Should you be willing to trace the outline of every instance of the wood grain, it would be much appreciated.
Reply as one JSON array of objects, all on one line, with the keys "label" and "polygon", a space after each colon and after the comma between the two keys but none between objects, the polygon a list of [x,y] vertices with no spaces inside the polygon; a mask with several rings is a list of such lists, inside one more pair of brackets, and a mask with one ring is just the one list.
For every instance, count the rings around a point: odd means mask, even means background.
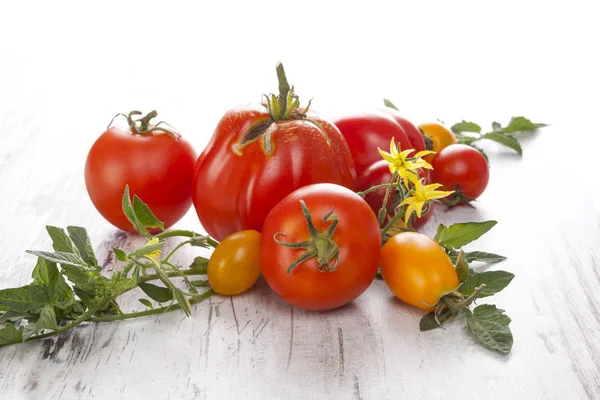
[{"label": "wood grain", "polygon": [[[85,225],[106,273],[119,268],[110,248],[134,249],[143,240],[116,230],[100,217],[87,197],[82,173],[87,150],[115,113],[135,108],[158,109],[160,117],[171,122],[201,150],[224,111],[240,103],[260,100],[260,94],[276,90],[274,63],[282,59],[304,102],[315,96],[314,107],[327,116],[349,108],[378,106],[384,96],[390,98],[414,121],[439,118],[451,123],[466,118],[483,124],[521,114],[552,125],[535,134],[522,136],[523,158],[490,144],[491,184],[475,206],[438,212],[424,230],[432,235],[438,223],[494,219],[500,223],[468,249],[501,253],[509,258],[497,267],[517,274],[507,290],[480,303],[493,302],[510,314],[515,342],[512,353],[504,358],[479,347],[459,319],[442,330],[420,333],[417,324],[423,313],[396,300],[383,282],[377,281],[356,301],[336,311],[316,313],[290,307],[270,291],[263,279],[246,294],[232,298],[216,296],[194,307],[190,319],[178,312],[129,321],[83,325],[52,339],[0,348],[0,397],[26,399],[396,399],[469,398],[486,399],[600,399],[600,199],[597,188],[597,114],[600,62],[590,51],[600,31],[584,1],[567,11],[556,5],[508,2],[485,9],[479,3],[429,6],[376,2],[368,6],[347,5],[343,21],[336,6],[311,3],[295,11],[279,2],[265,7],[262,17],[272,21],[282,13],[301,26],[296,47],[280,36],[267,41],[247,16],[257,12],[249,3],[224,2],[211,6],[172,5],[153,8],[119,4],[119,11],[106,5],[26,9],[24,5],[2,6],[9,20],[0,28],[2,59],[0,69],[0,223],[4,231],[0,244],[0,289],[28,283],[35,260],[25,249],[47,250],[52,246],[44,226]],[[192,209],[175,227],[202,230]],[[140,293],[129,293],[122,301],[123,309],[138,309]],[[159,28],[138,29],[135,21],[166,21]],[[206,251],[188,250],[177,256],[183,264]],[[511,20],[511,29],[490,29]],[[329,25],[313,15],[317,6]],[[436,29],[420,29],[427,19]],[[407,56],[388,50],[402,47]],[[406,62],[408,55],[419,63]]]}]

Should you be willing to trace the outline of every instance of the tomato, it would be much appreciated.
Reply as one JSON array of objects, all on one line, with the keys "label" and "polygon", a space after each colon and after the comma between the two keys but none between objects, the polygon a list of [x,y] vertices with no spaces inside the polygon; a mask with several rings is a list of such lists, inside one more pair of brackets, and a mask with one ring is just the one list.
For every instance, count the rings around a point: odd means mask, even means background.
[{"label": "tomato", "polygon": [[221,241],[211,256],[208,263],[207,270],[208,280],[214,292],[223,295],[236,295],[245,292],[253,286],[260,276],[259,254],[261,235],[259,232],[252,230],[247,230],[234,233],[230,235]]},{"label": "tomato", "polygon": [[432,163],[433,169],[430,174],[432,181],[441,184],[444,190],[457,190],[457,195],[467,201],[478,198],[483,193],[487,186],[489,179],[489,167],[483,155],[477,150],[467,145],[461,144],[453,144],[443,149],[437,154]]},{"label": "tomato", "polygon": [[[388,162],[384,160],[380,160],[366,168],[359,177],[357,183],[357,191],[364,191],[373,186],[390,183],[392,175],[390,171]],[[382,188],[373,191],[366,194],[364,198],[377,216],[382,206],[387,188]],[[421,227],[432,218],[435,203],[430,203],[428,211],[419,218],[414,213],[410,221],[412,228],[417,229]],[[390,192],[387,204],[388,215],[394,215],[394,208],[400,201],[394,190]],[[418,170],[419,178],[424,178],[427,184],[429,181],[429,174],[428,170],[422,168]]]},{"label": "tomato", "polygon": [[132,196],[137,195],[147,204],[158,219],[163,222],[166,228],[170,227],[184,216],[192,204],[192,182],[197,154],[191,145],[183,138],[173,132],[168,133],[161,128],[149,124],[149,120],[157,115],[155,111],[142,118],[134,121],[135,112],[127,116],[129,127],[115,126],[104,132],[95,142],[88,153],[85,168],[85,182],[88,193],[95,207],[105,219],[118,228],[125,231],[136,232],[131,223],[122,212],[122,198],[127,184]]},{"label": "tomato", "polygon": [[[302,308],[314,310],[325,310],[340,307],[354,300],[368,288],[377,273],[381,244],[381,235],[377,219],[367,203],[354,192],[338,185],[328,184],[315,184],[298,189],[283,199],[268,215],[263,228],[260,250],[260,263],[263,276],[275,293],[289,303]],[[295,244],[300,243],[305,245],[294,248],[281,243]],[[307,260],[294,265],[304,255]]]},{"label": "tomato", "polygon": [[[452,144],[457,143],[457,139],[452,131],[440,123],[435,122],[433,123],[425,123],[418,126],[425,136],[431,140],[431,150],[439,153],[444,148]],[[427,162],[431,163],[436,154],[431,154],[424,157]]]},{"label": "tomato", "polygon": [[390,108],[374,110],[344,115],[333,119],[334,124],[338,127],[348,143],[355,165],[357,177],[369,166],[382,158],[377,150],[378,147],[385,150],[389,149],[391,139],[394,138],[396,143],[400,143],[401,150],[412,149],[418,151],[425,150],[425,142],[419,130],[409,121],[401,116],[398,111]]},{"label": "tomato", "polygon": [[354,189],[356,177],[351,153],[341,133],[332,123],[299,109],[296,104],[284,115],[274,113],[274,106],[270,104],[266,106],[244,107],[229,110],[219,122],[207,147],[198,158],[195,170],[193,194],[194,205],[203,228],[212,236],[219,240],[236,231],[251,229],[260,231],[268,213],[280,200],[298,188],[315,183],[333,183]]},{"label": "tomato", "polygon": [[435,305],[443,293],[456,289],[460,283],[454,267],[451,261],[441,246],[425,235],[417,232],[403,232],[392,236],[383,247],[381,253],[381,272],[384,280],[394,295],[404,302],[431,312],[435,309],[426,305]]}]

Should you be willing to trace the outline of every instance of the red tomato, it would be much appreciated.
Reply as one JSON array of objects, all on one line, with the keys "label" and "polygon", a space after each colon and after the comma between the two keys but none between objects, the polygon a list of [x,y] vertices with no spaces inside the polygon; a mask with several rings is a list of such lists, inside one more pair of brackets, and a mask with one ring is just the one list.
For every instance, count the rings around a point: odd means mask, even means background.
[{"label": "red tomato", "polygon": [[[384,160],[380,160],[366,168],[359,177],[357,183],[357,191],[364,191],[374,186],[382,184],[386,184],[391,182],[391,173],[389,169],[389,164]],[[366,194],[364,198],[377,216],[382,206],[387,188],[381,188]],[[414,213],[411,219],[411,226],[415,229],[422,227],[425,223],[429,221],[433,215],[434,203],[430,203],[428,211],[419,218]],[[395,195],[395,191],[391,191],[387,204],[387,210],[390,215],[394,215],[394,208],[399,202]],[[429,184],[429,175],[428,170],[422,168],[418,170],[419,178],[425,178],[425,182]]]},{"label": "red tomato", "polygon": [[171,135],[149,124],[149,120],[157,114],[153,112],[147,115],[146,125],[136,125],[131,113],[128,118],[129,127],[113,127],[104,132],[93,145],[88,154],[85,167],[85,182],[88,193],[95,207],[105,219],[118,228],[130,232],[137,232],[123,213],[122,208],[122,198],[127,184],[132,197],[137,195],[147,204],[158,219],[164,223],[166,228],[170,227],[184,216],[192,204],[192,182],[197,154],[191,145],[179,135]]},{"label": "red tomato", "polygon": [[487,186],[489,179],[489,167],[483,155],[477,150],[467,145],[461,144],[452,144],[439,152],[434,158],[432,163],[431,180],[442,185],[443,190],[456,190],[458,195],[467,201],[471,199],[476,199],[483,193]]},{"label": "red tomato", "polygon": [[418,128],[400,115],[398,111],[390,108],[351,114],[332,119],[347,141],[355,163],[357,177],[370,165],[382,158],[377,150],[378,147],[388,152],[391,139],[394,138],[396,143],[400,142],[401,150],[412,149],[418,151],[425,150],[425,142]]},{"label": "red tomato", "polygon": [[[338,185],[328,184],[317,184],[304,187],[295,191],[278,203],[266,219],[261,237],[260,254],[261,271],[269,286],[284,300],[298,307],[315,310],[325,310],[340,307],[354,300],[366,290],[373,280],[376,274],[380,257],[381,235],[377,219],[366,202],[352,191]],[[276,242],[297,243],[310,241],[312,235],[314,242],[307,248],[291,248]],[[314,255],[299,264],[288,273],[288,268],[311,249],[315,250]],[[305,204],[315,229],[311,236],[309,225],[303,213],[302,200]],[[325,219],[332,211],[338,219]],[[321,233],[333,230],[331,237]],[[339,249],[337,266],[335,252],[335,248]],[[320,248],[320,254],[315,249]]]},{"label": "red tomato", "polygon": [[271,114],[266,106],[238,108],[228,111],[218,124],[210,142],[197,161],[194,180],[193,201],[200,221],[207,233],[219,240],[237,231],[254,229],[260,231],[268,213],[281,199],[298,188],[315,183],[336,183],[354,190],[356,177],[351,153],[342,135],[332,123],[312,115],[306,115],[296,107],[285,116]]}]

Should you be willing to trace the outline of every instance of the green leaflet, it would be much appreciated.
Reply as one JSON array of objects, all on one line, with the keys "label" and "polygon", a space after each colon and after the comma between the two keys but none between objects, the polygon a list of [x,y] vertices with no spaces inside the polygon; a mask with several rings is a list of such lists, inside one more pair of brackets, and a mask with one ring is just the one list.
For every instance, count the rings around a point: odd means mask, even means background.
[{"label": "green leaflet", "polygon": [[460,223],[456,223],[447,227],[442,224],[439,225],[434,240],[447,249],[453,248],[457,249],[477,239],[490,230],[498,221],[493,221]]},{"label": "green leaflet", "polygon": [[173,300],[173,291],[170,289],[165,287],[161,287],[153,284],[140,282],[139,285],[140,289],[145,293],[152,299],[160,303],[164,303]]},{"label": "green leaflet", "polygon": [[25,326],[23,333],[23,340],[26,340],[30,337],[38,333],[44,329],[51,329],[53,330],[57,329],[56,320],[56,315],[53,306],[48,305],[42,309],[39,317],[37,321],[31,322]]},{"label": "green leaflet", "polygon": [[487,285],[479,295],[478,298],[482,298],[491,296],[503,290],[511,282],[514,277],[514,274],[504,271],[498,270],[500,271],[488,271],[479,273],[471,271],[466,279],[460,287],[459,291],[466,296],[470,296],[474,292],[476,288],[483,284]]},{"label": "green leaflet", "polygon": [[46,226],[47,231],[53,242],[53,249],[57,252],[75,254],[78,256],[80,255],[78,250],[74,244],[71,239],[65,232],[62,228],[51,226]]},{"label": "green leaflet", "polygon": [[81,227],[73,226],[68,226],[67,230],[71,239],[75,246],[78,250],[83,260],[90,266],[95,266],[99,264],[96,257],[89,237],[85,228]]},{"label": "green leaflet", "polygon": [[513,342],[513,337],[509,327],[511,320],[508,316],[504,314],[504,310],[498,308],[494,305],[485,304],[476,307],[472,313],[469,311],[464,313],[467,315],[467,325],[470,332],[478,341],[487,347],[503,354],[508,354],[512,348]]},{"label": "green leaflet", "polygon": [[23,341],[23,333],[24,327],[22,326],[17,329],[12,323],[7,323],[3,329],[0,329],[0,346],[18,343]]}]

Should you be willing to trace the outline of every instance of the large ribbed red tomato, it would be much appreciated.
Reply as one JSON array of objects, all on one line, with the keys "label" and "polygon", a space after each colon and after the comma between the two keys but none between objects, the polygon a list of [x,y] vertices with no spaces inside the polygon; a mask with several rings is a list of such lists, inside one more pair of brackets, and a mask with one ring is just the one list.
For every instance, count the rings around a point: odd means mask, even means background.
[{"label": "large ribbed red tomato", "polygon": [[132,195],[137,195],[147,204],[158,219],[163,222],[166,228],[170,227],[185,215],[192,203],[192,182],[197,154],[191,145],[182,137],[169,129],[149,124],[150,120],[157,115],[155,111],[134,121],[133,117],[142,113],[135,111],[126,116],[129,127],[116,126],[107,130],[98,138],[89,151],[85,166],[85,181],[87,190],[94,205],[104,218],[116,227],[129,232],[137,232],[122,210],[122,199],[127,184]]},{"label": "large ribbed red tomato", "polygon": [[352,113],[334,118],[333,121],[345,138],[350,148],[355,164],[357,177],[369,166],[382,158],[376,148],[388,149],[393,137],[396,143],[400,144],[401,150],[414,149],[418,152],[426,149],[423,137],[417,127],[409,121],[401,116],[399,112],[390,108],[378,110],[373,110],[356,113]]},{"label": "large ribbed red tomato", "polygon": [[270,96],[265,104],[254,107],[243,107],[230,110],[220,120],[208,145],[198,159],[195,169],[193,200],[200,222],[207,233],[219,240],[235,232],[250,229],[261,231],[265,219],[270,210],[284,197],[298,188],[315,183],[333,183],[354,189],[356,177],[351,153],[341,133],[332,123],[315,116],[307,116],[306,110],[300,110],[298,99],[288,85],[282,68],[279,63],[280,93],[278,97]]}]

